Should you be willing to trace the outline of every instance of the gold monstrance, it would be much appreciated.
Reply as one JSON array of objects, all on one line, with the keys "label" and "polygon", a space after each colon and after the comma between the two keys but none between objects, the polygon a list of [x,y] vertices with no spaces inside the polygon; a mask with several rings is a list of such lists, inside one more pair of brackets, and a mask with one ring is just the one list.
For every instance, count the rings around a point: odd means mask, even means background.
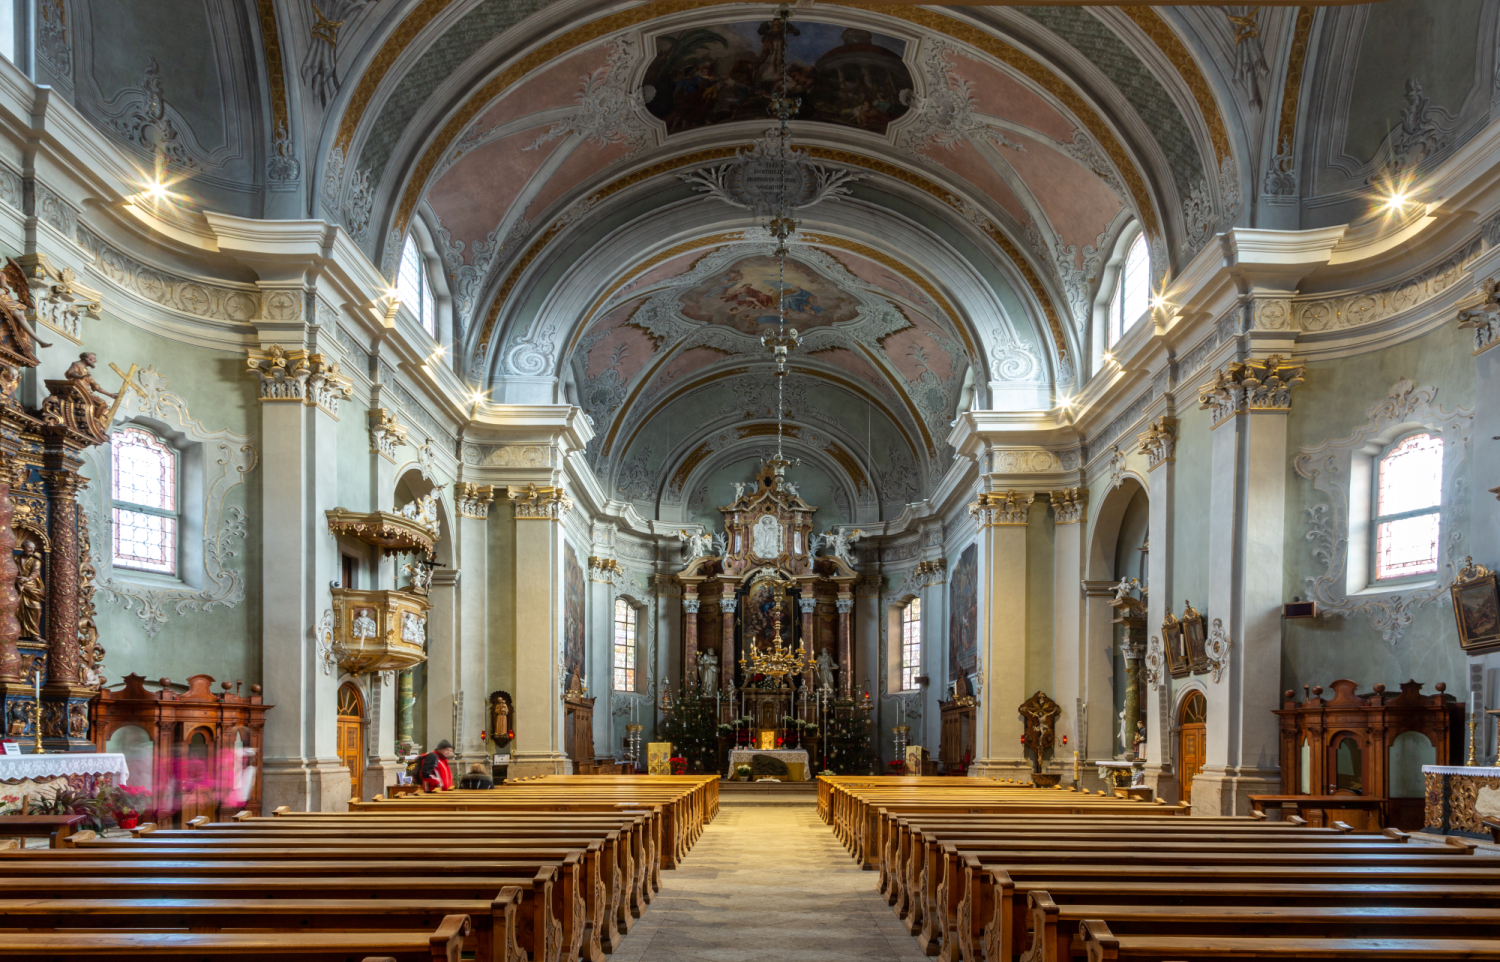
[{"label": "gold monstrance", "polygon": [[757,644],[750,644],[747,658],[741,658],[739,664],[745,675],[760,674],[778,678],[801,673],[809,668],[812,663],[803,638],[799,644],[798,650],[794,653],[781,636],[781,620],[786,589],[795,583],[791,581],[782,579],[768,579],[773,589],[774,604],[772,612],[774,631],[771,648],[763,649]]}]

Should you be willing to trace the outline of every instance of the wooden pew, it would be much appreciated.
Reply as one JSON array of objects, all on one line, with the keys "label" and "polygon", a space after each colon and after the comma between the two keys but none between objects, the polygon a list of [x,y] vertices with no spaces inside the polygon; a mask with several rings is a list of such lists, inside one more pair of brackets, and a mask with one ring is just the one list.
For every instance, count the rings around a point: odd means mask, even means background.
[{"label": "wooden pew", "polygon": [[397,962],[461,962],[463,941],[471,927],[468,917],[459,915],[444,918],[435,932],[361,931],[332,932],[218,933],[152,932],[118,930],[74,933],[62,931],[13,931],[0,940],[0,957],[55,962],[97,962],[99,958],[132,959],[190,958],[197,962],[248,962],[280,958],[296,959],[300,962],[348,962],[350,958],[385,957]]},{"label": "wooden pew", "polygon": [[1243,962],[1266,962],[1297,959],[1356,959],[1365,962],[1396,962],[1400,960],[1500,960],[1500,940],[1473,939],[1319,938],[1122,935],[1115,935],[1104,920],[1095,919],[1082,923],[1088,962],[1174,962],[1192,958],[1234,959]]},{"label": "wooden pew", "polygon": [[[553,883],[558,874],[556,867],[545,867],[530,876],[475,878],[373,877],[192,877],[166,876],[153,878],[10,876],[0,877],[0,903],[24,907],[41,901],[74,902],[92,899],[94,904],[115,900],[126,903],[164,899],[177,906],[196,899],[212,902],[279,903],[295,914],[298,906],[326,902],[330,907],[344,903],[378,913],[386,905],[477,905],[494,920],[492,928],[502,923],[494,914],[498,907],[510,929],[504,938],[494,938],[495,946],[513,945],[535,962],[561,959],[563,932],[561,922],[554,916]],[[476,921],[476,930],[483,935],[483,923],[476,912],[464,912]],[[17,924],[0,918],[0,926]]]},{"label": "wooden pew", "polygon": [[514,928],[521,890],[507,886],[492,900],[381,899],[188,899],[48,898],[0,899],[0,942],[13,930],[140,929],[156,932],[183,930],[193,932],[266,930],[279,932],[392,930],[431,933],[446,916],[467,916],[471,924],[475,962],[514,962],[522,957]]},{"label": "wooden pew", "polygon": [[1500,931],[1500,907],[1448,907],[1443,905],[1395,906],[1390,903],[1328,906],[1278,905],[1253,902],[1242,892],[1219,895],[1214,904],[1188,905],[1141,904],[1123,905],[1106,902],[1057,904],[1046,890],[1033,890],[1030,894],[1032,947],[1021,955],[1022,962],[1067,962],[1086,953],[1079,926],[1088,919],[1104,919],[1116,935],[1231,936],[1294,936],[1304,938],[1372,939],[1384,938],[1486,938]]}]

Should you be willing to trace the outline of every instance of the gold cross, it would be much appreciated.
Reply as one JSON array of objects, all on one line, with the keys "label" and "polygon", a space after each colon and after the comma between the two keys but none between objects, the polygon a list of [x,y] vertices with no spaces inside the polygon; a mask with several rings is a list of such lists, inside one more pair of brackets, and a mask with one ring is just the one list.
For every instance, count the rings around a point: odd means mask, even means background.
[{"label": "gold cross", "polygon": [[128,372],[123,372],[111,361],[110,366],[113,371],[122,378],[122,385],[114,400],[106,420],[105,431],[109,431],[117,411],[124,397],[127,388],[139,394],[143,399],[147,399],[147,393],[135,382],[134,377],[138,369],[136,364],[131,364]]}]

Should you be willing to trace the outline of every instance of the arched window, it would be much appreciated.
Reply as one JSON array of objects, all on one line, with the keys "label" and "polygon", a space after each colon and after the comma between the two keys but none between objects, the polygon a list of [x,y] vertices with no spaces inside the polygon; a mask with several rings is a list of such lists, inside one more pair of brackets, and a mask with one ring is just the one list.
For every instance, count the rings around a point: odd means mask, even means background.
[{"label": "arched window", "polygon": [[616,599],[614,612],[613,661],[613,690],[632,692],[636,690],[637,628],[638,611],[626,599]]},{"label": "arched window", "polygon": [[427,332],[436,338],[436,305],[431,283],[428,276],[424,259],[413,237],[408,236],[403,247],[397,281],[397,293],[402,305],[406,307]]},{"label": "arched window", "polygon": [[901,668],[902,690],[907,691],[916,689],[918,685],[916,679],[921,672],[921,602],[919,598],[914,598],[902,609],[901,622]]},{"label": "arched window", "polygon": [[178,453],[151,432],[137,426],[126,426],[115,431],[111,439],[111,495],[113,503],[112,563],[115,567],[172,575],[176,575],[179,524]]},{"label": "arched window", "polygon": [[1375,530],[1372,546],[1373,581],[1381,581],[1434,573],[1437,569],[1440,526],[1439,507],[1441,498],[1443,444],[1441,439],[1424,432],[1410,435],[1392,444],[1376,463],[1375,492],[1372,525]]},{"label": "arched window", "polygon": [[1114,294],[1109,305],[1108,318],[1108,344],[1113,345],[1145,315],[1150,303],[1150,258],[1144,232],[1135,238],[1121,267]]}]

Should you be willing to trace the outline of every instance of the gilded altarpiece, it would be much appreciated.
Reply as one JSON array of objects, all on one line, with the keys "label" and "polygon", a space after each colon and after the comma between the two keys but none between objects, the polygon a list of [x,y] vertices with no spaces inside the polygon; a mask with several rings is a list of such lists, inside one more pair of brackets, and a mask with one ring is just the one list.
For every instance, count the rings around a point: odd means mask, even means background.
[{"label": "gilded altarpiece", "polygon": [[[93,751],[91,703],[98,695],[103,655],[94,619],[95,576],[86,525],[81,522],[78,497],[89,481],[78,474],[84,449],[108,442],[108,427],[119,400],[93,379],[97,357],[87,351],[69,365],[63,378],[44,380],[47,393],[39,409],[27,408],[17,396],[24,369],[38,367],[37,346],[48,347],[28,321],[37,311],[24,270],[12,260],[0,272],[0,695],[6,734],[20,743],[23,751]],[[125,384],[137,390],[127,373]]]}]

